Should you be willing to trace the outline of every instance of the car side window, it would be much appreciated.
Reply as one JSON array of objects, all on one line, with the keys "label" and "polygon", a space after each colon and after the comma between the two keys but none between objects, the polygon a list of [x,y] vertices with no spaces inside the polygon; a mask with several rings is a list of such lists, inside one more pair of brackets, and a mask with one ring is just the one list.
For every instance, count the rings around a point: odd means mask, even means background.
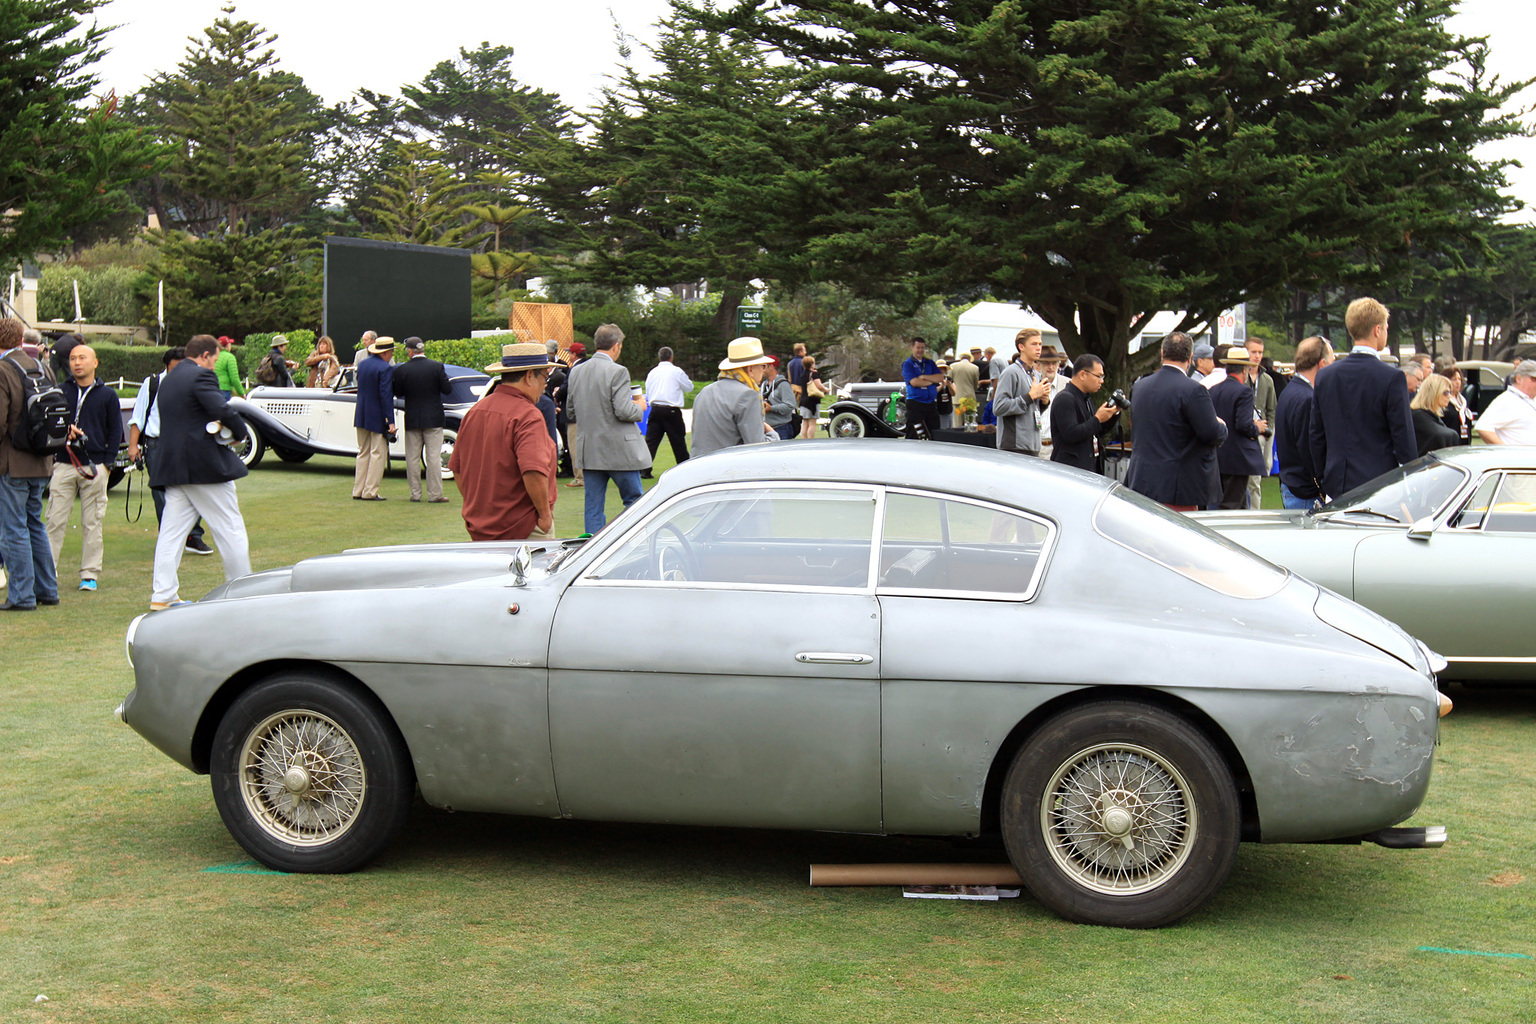
[{"label": "car side window", "polygon": [[785,588],[866,589],[869,583],[876,495],[872,488],[789,485],[778,487],[712,487],[681,496],[647,519],[586,575],[590,581]]},{"label": "car side window", "polygon": [[1485,532],[1536,533],[1536,474],[1520,473],[1505,473],[1492,506],[1488,510],[1482,527]]},{"label": "car side window", "polygon": [[880,593],[985,594],[1014,599],[1029,598],[1036,590],[1054,528],[1048,521],[1005,508],[952,497],[891,491],[887,495],[881,545],[879,588]]},{"label": "car side window", "polygon": [[1448,521],[1447,525],[1452,529],[1475,530],[1482,527],[1489,511],[1500,480],[1500,474],[1496,472],[1487,475],[1462,507]]}]

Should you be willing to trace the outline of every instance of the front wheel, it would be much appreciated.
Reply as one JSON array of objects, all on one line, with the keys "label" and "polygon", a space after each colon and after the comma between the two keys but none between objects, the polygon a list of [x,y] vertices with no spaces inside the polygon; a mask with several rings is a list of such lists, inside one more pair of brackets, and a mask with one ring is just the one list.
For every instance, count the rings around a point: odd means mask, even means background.
[{"label": "front wheel", "polygon": [[1017,754],[1003,785],[1001,816],[1003,836],[1011,861],[1041,904],[1065,918],[1087,924],[1142,928],[1166,926],[1198,908],[1220,888],[1233,867],[1240,836],[1240,809],[1231,771],[1211,742],[1189,722],[1157,707],[1135,702],[1098,702],[1071,709],[1046,722]]},{"label": "front wheel", "polygon": [[828,424],[828,434],[834,438],[857,438],[864,437],[866,433],[866,426],[863,420],[858,414],[844,410],[833,415]]},{"label": "front wheel", "polygon": [[261,436],[253,426],[247,423],[247,437],[231,445],[231,449],[247,468],[254,467],[259,464],[264,454],[266,446]]},{"label": "front wheel", "polygon": [[210,769],[214,799],[229,832],[249,854],[268,867],[287,872],[338,873],[354,870],[375,857],[404,827],[414,793],[414,776],[406,748],[387,712],[371,696],[329,678],[286,673],[266,680],[241,695],[221,720],[213,740]]}]

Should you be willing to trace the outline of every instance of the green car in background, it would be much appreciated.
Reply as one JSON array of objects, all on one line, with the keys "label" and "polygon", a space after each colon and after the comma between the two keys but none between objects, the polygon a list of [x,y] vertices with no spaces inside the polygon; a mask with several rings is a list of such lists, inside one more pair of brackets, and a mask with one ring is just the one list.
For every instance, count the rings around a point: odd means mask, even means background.
[{"label": "green car in background", "polygon": [[1390,472],[1313,511],[1199,512],[1193,518],[1265,558],[1357,602],[1390,619],[1449,661],[1442,680],[1536,681],[1536,630],[1531,629],[1536,597],[1536,447],[1480,446],[1444,449]]}]

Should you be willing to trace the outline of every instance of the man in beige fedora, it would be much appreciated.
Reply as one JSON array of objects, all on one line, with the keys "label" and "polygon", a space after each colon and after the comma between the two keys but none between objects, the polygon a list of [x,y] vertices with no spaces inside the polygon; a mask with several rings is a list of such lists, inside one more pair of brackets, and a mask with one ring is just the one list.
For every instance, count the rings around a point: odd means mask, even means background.
[{"label": "man in beige fedora", "polygon": [[464,415],[449,464],[463,498],[462,513],[468,534],[474,542],[549,538],[552,534],[552,510],[556,497],[557,449],[538,404],[553,364],[544,345],[535,342],[503,345],[501,361],[485,368],[487,373],[500,376],[499,382]]},{"label": "man in beige fedora", "polygon": [[352,496],[355,500],[376,501],[387,500],[378,492],[389,458],[388,443],[396,434],[394,409],[393,378],[394,339],[390,337],[377,337],[367,348],[368,356],[359,363],[357,369],[357,392],[354,423],[357,433],[358,451]]},{"label": "man in beige fedora", "polygon": [[691,456],[696,457],[724,448],[738,445],[763,443],[777,434],[765,425],[760,384],[771,358],[764,354],[760,339],[743,336],[730,342],[726,359],[719,363],[719,379],[702,389],[694,400]]},{"label": "man in beige fedora", "polygon": [[619,362],[624,335],[616,324],[604,324],[594,332],[594,356],[573,368],[569,379],[566,406],[568,420],[579,427],[574,439],[573,466],[580,466],[585,487],[585,532],[595,535],[606,523],[605,503],[608,479],[613,479],[626,509],[643,495],[640,471],[651,467],[651,458],[638,425],[646,409],[645,399],[631,390],[630,374]]}]

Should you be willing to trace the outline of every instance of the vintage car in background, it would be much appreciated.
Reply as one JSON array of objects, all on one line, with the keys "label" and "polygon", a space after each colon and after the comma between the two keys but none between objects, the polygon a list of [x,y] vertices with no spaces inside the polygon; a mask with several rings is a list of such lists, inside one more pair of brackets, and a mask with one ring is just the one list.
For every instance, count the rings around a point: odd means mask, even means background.
[{"label": "vintage car in background", "polygon": [[[416,792],[435,807],[549,817],[933,836],[1000,835],[1012,863],[1044,906],[1074,921],[1137,927],[1166,925],[1200,907],[1227,878],[1242,840],[1270,843],[1373,841],[1388,846],[1438,846],[1443,828],[1399,828],[1426,796],[1444,699],[1436,689],[1437,657],[1390,622],[1101,477],[1031,459],[953,445],[830,440],[728,449],[681,464],[592,539],[360,549],[253,574],[218,587],[199,602],[135,618],[126,637],[136,682],[117,715],[186,769],[211,775],[214,801],[234,838],[257,860],[283,871],[338,872],[362,867],[401,831]],[[208,644],[231,630],[262,635],[259,644]],[[950,623],[998,642],[956,645]],[[1240,648],[1215,671],[1212,650]]]},{"label": "vintage car in background", "polygon": [[1480,415],[1496,397],[1506,389],[1506,380],[1513,371],[1515,364],[1510,362],[1475,360],[1464,360],[1456,363],[1457,368],[1461,370],[1463,379],[1463,397],[1474,414]]},{"label": "vintage car in background", "polygon": [[1195,519],[1254,552],[1380,613],[1445,657],[1450,664],[1442,677],[1453,680],[1536,681],[1536,589],[1532,582],[1536,564],[1536,447],[1477,446],[1443,449],[1386,474],[1312,511],[1213,512],[1192,514]]},{"label": "vintage car in background", "polygon": [[[282,462],[301,463],[316,454],[356,457],[358,451],[354,418],[357,391],[354,373],[343,371],[332,388],[289,388],[258,386],[231,401],[251,429],[247,440],[234,448],[246,466],[256,466],[269,448]],[[483,371],[446,364],[453,393],[444,397],[445,422],[440,471],[445,478],[452,476],[448,468],[462,415],[477,401],[491,380]],[[403,428],[389,447],[391,460],[404,460],[405,454]],[[396,398],[397,425],[402,426],[403,400]]]},{"label": "vintage car in background", "polygon": [[845,384],[836,391],[836,400],[828,407],[824,399],[823,415],[827,417],[827,432],[833,438],[881,437],[902,437],[905,426],[905,385],[901,382],[876,381]]}]

